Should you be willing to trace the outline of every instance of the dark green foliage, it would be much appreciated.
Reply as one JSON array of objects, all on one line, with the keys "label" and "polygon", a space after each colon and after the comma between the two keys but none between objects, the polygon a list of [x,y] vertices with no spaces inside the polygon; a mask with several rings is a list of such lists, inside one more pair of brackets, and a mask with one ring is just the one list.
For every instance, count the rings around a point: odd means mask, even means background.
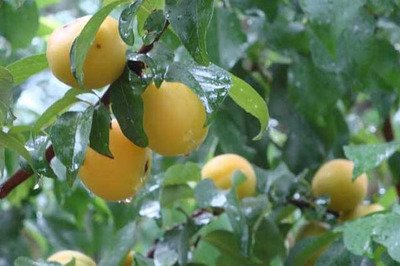
[{"label": "dark green foliage", "polygon": [[[17,187],[6,199],[0,199],[0,265],[56,265],[44,262],[50,254],[63,249],[79,250],[90,256],[100,265],[122,265],[127,254],[134,250],[134,265],[302,265],[311,259],[316,259],[316,265],[396,265],[400,262],[399,237],[400,219],[398,201],[400,170],[399,164],[400,6],[398,1],[346,0],[136,0],[103,1],[102,6],[95,7],[93,1],[23,0],[0,0],[0,184],[14,174],[21,165],[35,176]],[[187,156],[166,158],[154,153],[150,175],[133,198],[122,202],[107,202],[93,195],[76,180],[88,146],[103,155],[113,159],[109,146],[110,121],[115,117],[126,137],[138,146],[145,147],[149,144],[143,126],[143,92],[152,82],[159,88],[164,80],[184,83],[196,93],[206,108],[208,135],[201,147]],[[119,32],[128,47],[125,73],[102,91],[67,90],[54,80],[46,69],[46,35],[55,29],[51,19],[63,21],[86,14],[89,9],[93,16],[75,42],[71,51],[72,72],[82,84],[84,60],[97,30],[108,14],[119,19]],[[320,164],[335,158],[348,158],[354,162],[354,178],[365,172],[369,175],[370,186],[366,201],[383,204],[385,211],[348,222],[341,221],[337,213],[327,211],[327,197],[317,198],[312,196],[310,181]],[[238,170],[231,177],[232,189],[221,190],[210,180],[201,178],[201,167],[208,159],[223,153],[236,153],[250,161],[256,173],[258,192],[252,197],[239,200],[234,189],[247,180]],[[301,226],[310,221],[324,222],[331,227],[326,233],[297,240],[297,235]],[[56,157],[46,160],[51,144]]]}]

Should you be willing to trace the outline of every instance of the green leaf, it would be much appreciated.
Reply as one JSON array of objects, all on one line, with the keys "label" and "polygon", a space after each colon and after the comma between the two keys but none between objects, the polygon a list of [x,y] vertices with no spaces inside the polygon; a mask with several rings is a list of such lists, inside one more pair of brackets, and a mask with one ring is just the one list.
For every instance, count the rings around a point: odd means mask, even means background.
[{"label": "green leaf", "polygon": [[144,27],[144,29],[146,33],[143,38],[143,42],[145,45],[149,45],[155,41],[160,35],[162,33],[166,23],[166,19],[162,10],[154,10],[148,17],[145,22]]},{"label": "green leaf", "polygon": [[239,113],[231,109],[227,110],[224,108],[213,115],[213,121],[211,125],[211,130],[212,134],[218,138],[218,145],[223,153],[234,153],[243,156],[248,159],[253,159],[255,154],[255,150],[247,145],[248,144],[247,129],[240,122]]},{"label": "green leaf", "polygon": [[108,5],[102,8],[92,16],[88,22],[82,30],[80,34],[73,43],[70,54],[71,62],[71,70],[74,76],[77,80],[80,85],[83,86],[84,75],[83,70],[85,59],[88,52],[95,38],[97,32],[103,22],[111,11],[121,4],[128,2],[128,0],[120,0],[111,3]]},{"label": "green leaf", "polygon": [[377,214],[371,216],[365,217],[345,224],[343,232],[343,239],[344,243],[348,250],[357,255],[372,254],[372,242],[371,235],[374,231],[375,226],[380,223],[384,223],[385,216],[381,214]]},{"label": "green leaf", "polygon": [[142,36],[144,33],[143,29],[144,27],[145,22],[150,14],[154,11],[152,10],[160,9],[164,9],[165,4],[165,0],[144,0],[137,13],[138,29],[139,34]]},{"label": "green leaf", "polygon": [[14,80],[14,85],[19,85],[30,77],[47,68],[48,66],[47,57],[46,59],[46,54],[39,54],[37,55],[29,56],[12,63],[6,67],[13,76]]},{"label": "green leaf", "polygon": [[22,5],[16,8],[11,5],[8,1],[2,1],[0,8],[0,35],[3,35],[11,44],[15,48],[20,48],[29,45],[33,37],[35,36],[39,26],[39,16],[37,6],[35,0],[25,0]]},{"label": "green leaf", "polygon": [[93,114],[93,118],[91,131],[90,136],[90,147],[99,153],[103,155],[108,157],[113,158],[113,156],[109,148],[109,134],[111,119],[110,115],[109,110],[105,105],[101,103],[100,105],[96,107]]},{"label": "green leaf", "polygon": [[128,253],[133,247],[137,241],[136,232],[137,224],[133,223],[129,223],[117,232],[106,251],[101,257],[101,259],[98,265],[100,266],[119,265],[123,260]]},{"label": "green leaf", "polygon": [[135,41],[134,33],[135,17],[136,13],[142,4],[144,0],[137,0],[132,3],[122,11],[119,20],[119,32],[121,37],[127,45],[134,45],[134,39]]},{"label": "green leaf", "polygon": [[167,19],[170,21],[172,27],[186,48],[197,63],[204,65],[208,65],[209,63],[206,44],[206,34],[212,17],[214,1],[212,0],[166,0],[165,10]]},{"label": "green leaf", "polygon": [[140,94],[134,92],[134,88],[132,88],[127,80],[120,78],[112,84],[109,89],[111,90],[111,97],[112,109],[115,116],[119,124],[124,135],[129,139],[135,144],[140,147],[146,147],[148,144],[148,139],[143,127],[143,117],[144,113],[143,104],[143,100]]},{"label": "green leaf", "polygon": [[205,179],[201,181],[200,181],[195,188],[195,198],[197,203],[201,208],[214,207],[220,207],[224,206],[227,200],[226,201],[226,196],[221,191],[217,189],[214,183],[211,179]]},{"label": "green leaf", "polygon": [[187,61],[175,62],[169,65],[165,78],[168,81],[174,81],[181,82],[190,88],[198,95],[205,106],[207,113],[211,113],[217,110],[227,95],[231,84],[231,78],[228,72],[215,65],[211,64],[207,67],[199,65],[189,60]]},{"label": "green leaf", "polygon": [[255,140],[261,139],[262,135],[267,128],[269,119],[269,115],[267,106],[265,102],[259,94],[248,84],[244,81],[237,77],[231,74],[232,81],[232,85],[229,91],[229,95],[239,106],[252,115],[258,119],[260,123],[260,130],[258,134],[254,139]]},{"label": "green leaf", "polygon": [[[347,44],[345,40],[343,40],[344,32],[354,28],[347,25],[357,25],[360,29],[360,27],[356,22],[360,12],[359,11],[362,7],[365,1],[363,0],[357,0],[350,3],[344,0],[333,1],[327,0],[314,1],[310,0],[303,0],[299,2],[302,9],[303,9],[310,21],[310,36],[311,34],[310,48],[314,62],[325,70],[338,72],[343,70],[349,62],[349,57],[346,53],[351,46],[342,46],[343,43]],[[360,33],[354,32],[350,38],[358,37]]]},{"label": "green leaf", "polygon": [[374,241],[382,245],[387,248],[388,253],[391,258],[400,263],[400,250],[398,244],[398,240],[400,236],[400,230],[399,226],[400,220],[400,215],[397,213],[389,213],[385,215],[384,219],[377,223],[373,231],[373,237]]},{"label": "green leaf", "polygon": [[161,190],[160,200],[161,206],[164,207],[170,208],[174,206],[175,202],[179,202],[184,201],[190,198],[193,198],[194,193],[192,188],[185,184],[186,185],[171,185],[163,187],[162,192]]},{"label": "green leaf", "polygon": [[291,266],[304,265],[311,259],[315,256],[317,256],[321,253],[323,249],[328,247],[334,240],[338,238],[339,234],[333,232],[329,232],[317,237],[309,237],[302,240],[297,243],[291,250],[286,261],[285,265]]},{"label": "green leaf", "polygon": [[190,162],[188,162],[184,164],[178,164],[174,165],[167,169],[164,176],[163,183],[164,186],[175,185],[185,184],[188,182],[192,181],[196,182],[200,180],[201,176],[200,169],[198,165],[194,163]]},{"label": "green leaf", "polygon": [[93,107],[90,107],[83,112],[67,112],[60,116],[56,122],[52,127],[50,133],[50,138],[52,142],[55,154],[59,160],[63,163],[66,168],[66,175],[68,184],[71,186],[75,180],[80,167],[84,160],[87,147],[89,143],[90,132],[92,123]]},{"label": "green leaf", "polygon": [[284,240],[277,226],[274,222],[269,219],[263,219],[260,225],[253,231],[254,239],[252,246],[252,254],[262,261],[264,265],[270,265],[274,258],[278,257],[283,258],[285,257],[286,249],[285,250]]},{"label": "green leaf", "polygon": [[27,150],[29,151],[33,159],[32,162],[32,168],[34,172],[39,176],[37,177],[52,177],[54,178],[56,176],[49,164],[49,163],[46,158],[46,149],[49,145],[49,138],[46,136],[39,136],[39,137],[28,142],[26,145]]},{"label": "green leaf", "polygon": [[259,265],[252,262],[247,258],[241,254],[240,248],[238,244],[235,236],[231,233],[226,231],[216,230],[204,236],[202,239],[203,240],[211,244],[218,249],[221,254],[221,258],[232,258],[237,264],[235,265]]},{"label": "green leaf", "polygon": [[15,260],[14,265],[15,266],[58,266],[62,265],[60,263],[52,262],[46,262],[40,261],[42,262],[36,262],[30,259],[31,258],[23,257],[19,257]]},{"label": "green leaf", "polygon": [[9,112],[11,103],[12,103],[12,96],[13,78],[12,74],[5,68],[4,68],[0,66],[0,125],[6,120],[8,112]]},{"label": "green leaf", "polygon": [[354,162],[353,179],[359,176],[363,173],[367,172],[373,169],[378,166],[396,152],[400,147],[400,142],[390,142],[389,143],[377,144],[371,144],[352,146],[345,146],[344,150],[346,157]]},{"label": "green leaf", "polygon": [[231,69],[243,55],[248,45],[246,36],[241,29],[241,22],[238,17],[238,15],[234,12],[225,8],[217,7],[214,11],[207,35],[207,46],[209,55],[212,62],[221,67],[227,69]]},{"label": "green leaf", "polygon": [[336,240],[317,260],[316,266],[323,266],[346,265],[353,266],[366,265],[373,265],[371,261],[367,258],[355,255],[348,251],[341,240]]},{"label": "green leaf", "polygon": [[154,261],[155,265],[175,265],[175,261],[179,265],[186,265],[187,263],[189,250],[190,246],[189,241],[190,236],[194,233],[194,226],[190,222],[177,227],[176,227],[166,232],[163,238],[157,245],[154,254]]},{"label": "green leaf", "polygon": [[295,59],[293,64],[289,70],[289,96],[295,107],[299,109],[309,120],[317,120],[320,115],[324,116],[329,114],[335,107],[338,99],[346,92],[346,88],[344,87],[343,80],[336,74],[332,74],[321,70],[315,67],[315,66],[311,60],[307,58],[300,57]]},{"label": "green leaf", "polygon": [[33,128],[34,131],[38,132],[55,121],[56,118],[69,107],[73,104],[79,101],[79,100],[76,96],[80,94],[85,93],[86,92],[80,89],[76,89],[72,88],[72,89],[68,90],[63,97],[55,102],[49,107],[45,110],[43,114],[39,117],[35,124]]},{"label": "green leaf", "polygon": [[20,155],[31,165],[32,165],[32,158],[31,156],[23,144],[17,139],[10,135],[5,133],[2,131],[0,131],[0,145],[18,153]]}]

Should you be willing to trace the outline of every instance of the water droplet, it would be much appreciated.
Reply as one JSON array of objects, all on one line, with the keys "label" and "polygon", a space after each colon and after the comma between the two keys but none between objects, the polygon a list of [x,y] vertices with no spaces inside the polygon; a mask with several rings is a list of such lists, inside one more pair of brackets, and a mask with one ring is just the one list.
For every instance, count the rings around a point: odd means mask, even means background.
[{"label": "water droplet", "polygon": [[139,212],[140,215],[143,216],[150,218],[159,218],[160,216],[160,203],[157,201],[148,201],[143,204]]},{"label": "water droplet", "polygon": [[210,203],[212,205],[210,206],[216,207],[220,207],[224,206],[226,202],[226,198],[224,194],[220,193],[219,193],[213,197]]}]

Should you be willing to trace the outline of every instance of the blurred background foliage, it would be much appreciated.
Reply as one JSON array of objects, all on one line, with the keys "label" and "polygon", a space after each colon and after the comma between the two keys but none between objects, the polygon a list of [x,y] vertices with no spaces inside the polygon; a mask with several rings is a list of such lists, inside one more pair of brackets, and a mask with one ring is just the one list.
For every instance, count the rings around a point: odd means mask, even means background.
[{"label": "blurred background foliage", "polygon": [[[399,217],[396,188],[400,178],[400,156],[397,151],[400,133],[399,89],[400,85],[400,2],[396,0],[377,1],[373,0],[336,1],[322,0],[217,0],[207,36],[207,47],[211,61],[247,81],[267,101],[271,118],[268,131],[259,142],[251,140],[258,132],[258,122],[227,98],[214,116],[208,136],[201,148],[189,156],[174,158],[155,156],[151,176],[145,186],[132,201],[109,203],[91,195],[78,181],[70,188],[65,181],[59,160],[51,162],[57,178],[34,177],[21,185],[0,203],[0,266],[12,265],[17,257],[25,256],[39,261],[59,249],[81,250],[104,265],[117,265],[129,249],[134,248],[138,265],[152,265],[151,257],[156,265],[171,265],[190,262],[211,265],[300,265],[303,256],[311,256],[316,250],[307,246],[333,242],[317,265],[396,265],[400,260],[398,221]],[[27,56],[45,52],[47,36],[56,28],[78,17],[96,12],[104,3],[94,0],[0,0],[0,66],[5,66]],[[346,156],[356,160],[356,166],[368,171],[370,184],[367,201],[380,203],[391,211],[348,226],[341,226],[334,215],[327,213],[324,204],[316,204],[310,194],[309,182],[316,169],[326,160]],[[3,126],[24,141],[31,139],[30,127],[51,104],[62,98],[69,88],[54,78],[46,69],[12,89],[13,101],[12,115]],[[239,203],[234,196],[221,194],[210,182],[202,181],[195,186],[187,185],[199,180],[199,167],[211,157],[221,153],[237,153],[251,161],[257,171],[258,195]],[[306,220],[321,220],[338,227],[336,231],[293,247],[293,235]],[[0,146],[0,181],[5,181],[19,166],[18,154]],[[174,48],[177,54],[184,49],[173,37],[166,35],[160,41]],[[393,238],[379,240],[369,228],[384,224],[391,227],[376,231]],[[148,1],[144,3],[150,8],[160,7],[164,1]],[[165,180],[180,175],[180,182],[168,184]],[[345,155],[343,146],[361,145],[361,151],[349,146]],[[82,110],[82,103],[72,105],[72,110]],[[292,201],[306,201],[308,206],[300,206]],[[118,17],[122,8],[118,8],[111,15]],[[133,48],[140,47],[141,41],[138,37]],[[139,12],[138,26],[144,21]]]}]

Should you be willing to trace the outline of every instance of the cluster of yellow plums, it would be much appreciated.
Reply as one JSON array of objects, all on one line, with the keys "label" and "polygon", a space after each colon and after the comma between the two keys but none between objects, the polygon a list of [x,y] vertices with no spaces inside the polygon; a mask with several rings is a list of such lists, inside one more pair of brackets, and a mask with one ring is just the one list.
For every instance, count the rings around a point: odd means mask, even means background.
[{"label": "cluster of yellow plums", "polygon": [[354,165],[352,161],[341,159],[336,159],[328,162],[321,166],[313,178],[312,183],[312,189],[313,195],[317,197],[324,196],[328,196],[330,201],[328,207],[329,209],[338,213],[342,221],[358,218],[369,214],[373,212],[381,211],[385,208],[378,204],[372,204],[366,205],[362,203],[367,194],[368,184],[368,178],[366,174],[362,174],[353,181],[352,177]]},{"label": "cluster of yellow plums", "polygon": [[[314,176],[312,182],[312,192],[315,197],[328,196],[330,201],[328,207],[329,210],[337,212],[340,216],[338,221],[343,222],[353,220],[370,214],[376,212],[384,210],[383,206],[379,204],[363,204],[362,202],[366,197],[368,185],[368,178],[365,173],[360,176],[353,182],[352,176],[354,165],[352,161],[341,159],[336,159],[327,162],[320,167]],[[304,224],[299,230],[296,236],[296,241],[309,237],[314,237],[319,236],[327,232],[330,228],[329,224],[318,221],[311,221]],[[324,252],[327,247],[322,245],[307,261],[306,265],[314,265],[320,255]]]},{"label": "cluster of yellow plums", "polygon": [[[125,137],[117,121],[112,121],[110,130],[109,145],[113,158],[106,157],[89,148],[79,174],[81,179],[88,189],[98,196],[110,201],[118,201],[132,197],[141,185],[151,167],[151,150],[168,157],[188,154],[200,146],[207,134],[208,130],[206,126],[206,111],[198,96],[188,87],[181,83],[164,81],[158,89],[153,83],[147,87],[142,95],[144,109],[143,120],[143,126],[149,141],[148,147],[144,148],[135,145]],[[119,36],[117,20],[107,17],[101,25],[87,54],[84,64],[83,71],[84,75],[83,84],[84,89],[92,89],[101,88],[115,81],[122,73],[126,64],[126,59],[125,55],[127,47]],[[49,66],[55,76],[64,83],[73,87],[79,86],[71,71],[70,51],[75,38],[80,34],[91,16],[87,16],[78,19],[54,31],[49,38],[48,42],[47,55]],[[217,186],[223,189],[231,187],[231,174],[240,169],[247,178],[245,182],[238,187],[238,194],[240,198],[254,194],[256,182],[255,175],[250,163],[240,156],[229,154],[212,159],[203,169],[203,176],[213,178]]]}]

